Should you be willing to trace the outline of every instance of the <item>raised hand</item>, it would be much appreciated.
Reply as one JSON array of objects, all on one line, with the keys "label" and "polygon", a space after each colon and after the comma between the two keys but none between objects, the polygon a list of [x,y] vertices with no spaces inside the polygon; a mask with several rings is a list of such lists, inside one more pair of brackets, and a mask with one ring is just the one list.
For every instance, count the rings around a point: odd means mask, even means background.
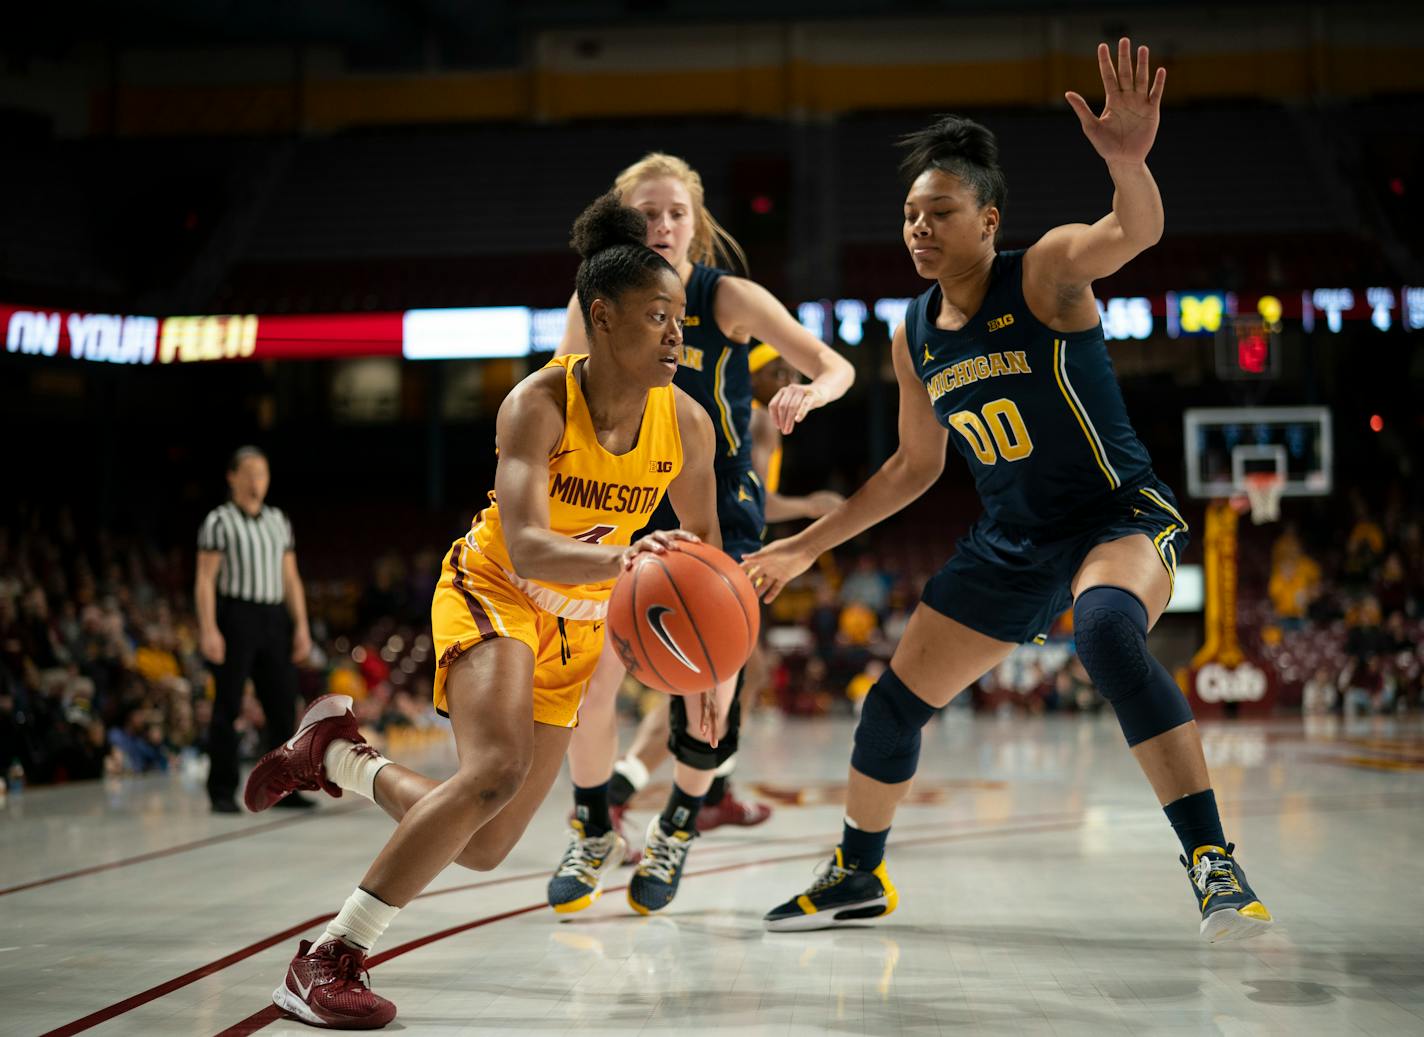
[{"label": "raised hand", "polygon": [[1102,114],[1096,117],[1082,96],[1070,90],[1064,96],[1077,115],[1085,133],[1099,155],[1109,164],[1143,162],[1152,147],[1159,123],[1161,98],[1166,78],[1166,68],[1159,67],[1149,81],[1149,52],[1146,46],[1137,47],[1137,63],[1134,71],[1130,39],[1123,37],[1118,44],[1117,62],[1115,67],[1108,44],[1098,46],[1098,59],[1106,96]]}]

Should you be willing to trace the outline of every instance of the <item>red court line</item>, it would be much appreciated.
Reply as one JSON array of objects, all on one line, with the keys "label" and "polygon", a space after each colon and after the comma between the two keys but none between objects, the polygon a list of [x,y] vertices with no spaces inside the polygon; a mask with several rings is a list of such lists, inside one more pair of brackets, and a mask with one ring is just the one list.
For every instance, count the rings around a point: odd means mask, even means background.
[{"label": "red court line", "polygon": [[[164,996],[301,933],[334,917],[334,913],[327,913],[308,920],[201,967],[108,1006],[57,1029],[45,1033],[40,1037],[69,1037]],[[539,871],[425,892],[416,899],[422,899],[481,887],[498,885],[547,876],[547,871]],[[371,963],[382,960],[385,956],[376,956]]]},{"label": "red court line", "polygon": [[125,1000],[116,1003],[75,1021],[41,1035],[41,1037],[70,1037],[214,973],[296,935],[317,924],[327,921],[334,915],[328,914],[315,917],[239,950]]},{"label": "red court line", "polygon": [[306,815],[279,819],[163,849],[88,867],[0,889],[0,896],[6,895],[178,854],[243,838],[282,827],[316,819],[320,817],[348,814],[364,808],[365,804],[348,809],[322,810]]},{"label": "red court line", "polygon": [[[367,963],[370,968],[429,944],[479,927],[547,908],[547,903],[541,902],[479,919],[420,937],[372,957]],[[998,829],[941,835],[898,841],[897,846],[908,846],[988,836],[1057,830],[1069,830],[1080,827],[1084,821],[1081,817],[1071,821],[1006,829]],[[217,1033],[216,1037],[247,1037],[284,1017],[284,1013],[273,1004]],[[688,873],[683,880],[730,871],[759,867],[801,859],[820,858],[826,854],[823,849],[752,861],[737,862]],[[606,889],[605,894],[622,892],[627,889],[627,884]]]},{"label": "red court line", "polygon": [[[77,1033],[132,1010],[257,953],[312,926],[328,921],[334,914],[324,914],[210,964],[125,999],[41,1036]],[[1017,826],[958,831],[895,841],[896,847],[923,845],[967,839],[1071,829],[1081,826],[1085,816],[1079,813],[1066,820],[1062,814],[1027,815],[1016,818]],[[826,846],[811,851],[746,862],[737,862],[687,873],[686,878],[800,859],[821,857],[832,843],[833,835],[783,837],[759,840],[757,844],[823,842]],[[545,906],[540,904],[474,922],[402,945],[371,958],[371,966],[437,939]],[[546,870],[448,887],[419,894],[420,899],[547,876]],[[274,1004],[221,1032],[225,1035],[249,1035],[283,1015]],[[1359,805],[1389,805],[1378,800],[1411,797],[1377,793],[1366,796],[1328,796],[1322,798],[1353,800]],[[942,829],[943,824],[897,826],[900,832]],[[1235,806],[1259,805],[1267,808],[1274,800],[1237,800]],[[749,844],[741,843],[706,848],[723,850],[740,848]],[[1262,811],[1249,809],[1236,811],[1245,817]],[[611,888],[607,892],[625,891],[627,885]]]}]

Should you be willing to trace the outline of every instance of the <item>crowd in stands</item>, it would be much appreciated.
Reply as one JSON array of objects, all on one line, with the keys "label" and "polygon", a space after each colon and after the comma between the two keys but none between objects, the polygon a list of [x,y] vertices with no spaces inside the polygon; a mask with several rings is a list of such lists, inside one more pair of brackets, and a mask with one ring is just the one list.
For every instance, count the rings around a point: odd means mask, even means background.
[{"label": "crowd in stands", "polygon": [[[192,550],[159,550],[141,539],[82,533],[67,512],[44,522],[35,514],[0,528],[0,770],[10,782],[49,783],[170,769],[185,757],[195,759],[203,753],[211,707],[210,674],[199,652],[192,604]],[[431,556],[408,568],[394,556],[377,559],[369,580],[333,580],[308,583],[315,643],[311,656],[299,670],[303,694],[309,699],[329,690],[352,695],[363,723],[377,732],[431,727],[436,719],[430,704],[431,643],[427,629],[429,589],[421,574],[436,572]],[[245,757],[257,754],[265,716],[250,687],[239,720]]]},{"label": "crowd in stands", "polygon": [[[199,653],[191,603],[192,550],[80,530],[66,512],[42,522],[36,514],[0,526],[0,771],[38,784],[167,769],[204,752],[211,697],[209,669]],[[1303,531],[1287,520],[1269,546],[1269,569],[1256,596],[1243,578],[1242,622],[1280,678],[1283,705],[1308,712],[1387,713],[1424,706],[1424,526],[1394,497],[1378,512],[1356,494],[1349,527]],[[763,654],[751,670],[748,708],[768,707],[802,717],[854,711],[893,654],[929,573],[921,565],[863,550],[823,558],[817,568],[787,589],[768,611]],[[378,734],[439,729],[429,699],[434,663],[427,611],[439,558],[426,552],[378,556],[367,571],[306,579],[314,649],[298,673],[305,698],[332,691],[352,695],[362,722]],[[957,700],[958,705],[996,712],[1097,712],[1104,705],[1072,649],[1070,619],[1064,616],[1046,644],[1024,646]],[[246,757],[256,755],[265,718],[250,691],[240,721]]]},{"label": "crowd in stands", "polygon": [[1403,503],[1403,494],[1396,488],[1379,511],[1358,491],[1350,494],[1350,523],[1337,529],[1313,530],[1307,538],[1294,522],[1286,522],[1271,547],[1267,587],[1268,611],[1260,630],[1262,652],[1279,673],[1289,703],[1297,703],[1308,713],[1387,713],[1420,708],[1424,681],[1424,525]]},{"label": "crowd in stands", "polygon": [[[868,552],[857,555],[823,557],[818,568],[783,592],[772,607],[770,621],[777,625],[769,633],[772,663],[760,687],[760,699],[796,716],[858,710],[861,702],[888,663],[908,623],[929,572],[902,566]],[[1105,705],[1072,649],[1070,615],[1059,618],[1046,645],[1023,645],[955,700],[957,706],[1002,713],[1095,712]]]}]

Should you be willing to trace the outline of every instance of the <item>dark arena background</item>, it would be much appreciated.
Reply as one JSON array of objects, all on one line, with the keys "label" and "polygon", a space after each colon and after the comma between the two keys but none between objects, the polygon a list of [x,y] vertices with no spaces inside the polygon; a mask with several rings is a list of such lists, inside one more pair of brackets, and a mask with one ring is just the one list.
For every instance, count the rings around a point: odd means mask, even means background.
[{"label": "dark arena background", "polygon": [[[919,769],[887,847],[900,905],[885,919],[823,932],[765,932],[761,916],[811,883],[842,825],[852,734],[930,579],[983,511],[954,430],[943,476],[915,503],[820,558],[763,611],[762,648],[743,686],[734,798],[691,850],[677,902],[651,916],[629,910],[622,892],[636,869],[614,870],[589,911],[555,915],[545,893],[569,838],[566,772],[498,868],[447,868],[406,908],[365,965],[409,1033],[1069,1034],[1398,1034],[1424,1030],[1424,730],[1424,12],[1384,3],[692,2],[677,0],[150,2],[12,10],[0,40],[0,899],[0,1034],[252,1034],[306,1030],[270,993],[299,939],[315,940],[393,829],[361,794],[299,793],[312,807],[254,816],[209,778],[234,741],[242,776],[312,699],[345,694],[366,740],[394,761],[443,779],[467,765],[432,700],[437,663],[430,608],[443,562],[493,489],[500,403],[560,345],[579,258],[568,246],[574,217],[650,150],[681,156],[702,175],[707,207],[746,251],[745,271],[856,372],[853,386],[784,437],[780,493],[853,492],[897,450],[900,405],[890,342],[926,282],[905,252],[898,138],[952,112],[994,131],[1008,188],[997,247],[1025,249],[1058,224],[1092,223],[1113,210],[1114,185],[1063,93],[1104,103],[1095,47],[1129,37],[1169,71],[1150,168],[1166,211],[1162,240],[1092,287],[1128,415],[1191,530],[1169,606],[1146,641],[1196,715],[1221,817],[1276,924],[1250,943],[1205,943],[1174,839],[1075,643],[1072,611],[972,682],[924,728]],[[291,539],[264,607],[289,624],[292,573],[299,570],[309,634],[275,653],[296,700],[239,678],[225,709],[195,593],[235,450],[260,450]],[[625,827],[636,851],[675,781],[670,765],[636,780]],[[620,752],[667,699],[627,678],[619,691]],[[772,522],[768,542],[806,527]]]}]

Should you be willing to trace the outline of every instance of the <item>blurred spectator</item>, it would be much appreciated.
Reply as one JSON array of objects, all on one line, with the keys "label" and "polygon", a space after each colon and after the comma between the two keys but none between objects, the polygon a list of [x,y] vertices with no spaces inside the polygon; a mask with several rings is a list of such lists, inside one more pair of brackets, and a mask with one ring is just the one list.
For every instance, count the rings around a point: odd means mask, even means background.
[{"label": "blurred spectator", "polygon": [[1321,571],[1319,565],[1301,550],[1298,541],[1292,543],[1283,537],[1275,546],[1273,553],[1273,564],[1268,586],[1268,594],[1278,623],[1284,629],[1299,629],[1305,622],[1309,609],[1320,593]]},{"label": "blurred spectator", "polygon": [[1302,709],[1307,714],[1321,714],[1333,712],[1339,699],[1337,681],[1330,667],[1321,665],[1304,684],[1302,696]]},{"label": "blurred spectator", "polygon": [[1398,551],[1391,551],[1385,558],[1381,566],[1378,580],[1375,585],[1375,596],[1378,600],[1382,611],[1386,614],[1398,612],[1402,614],[1411,604],[1411,595],[1402,554]]},{"label": "blurred spectator", "polygon": [[1363,661],[1371,659],[1387,647],[1386,637],[1381,627],[1381,611],[1377,599],[1367,595],[1351,606],[1346,615],[1347,638],[1345,648],[1356,660]]},{"label": "blurred spectator", "polygon": [[840,599],[843,604],[861,604],[877,616],[885,612],[890,589],[888,580],[878,567],[873,556],[866,554],[857,559],[854,569],[841,586]]},{"label": "blurred spectator", "polygon": [[1375,655],[1366,660],[1354,659],[1347,665],[1342,677],[1346,715],[1392,712],[1397,686],[1383,656]]},{"label": "blurred spectator", "polygon": [[837,639],[840,644],[855,647],[868,647],[875,638],[879,628],[879,622],[875,611],[859,601],[850,601],[841,609],[837,626]]}]

